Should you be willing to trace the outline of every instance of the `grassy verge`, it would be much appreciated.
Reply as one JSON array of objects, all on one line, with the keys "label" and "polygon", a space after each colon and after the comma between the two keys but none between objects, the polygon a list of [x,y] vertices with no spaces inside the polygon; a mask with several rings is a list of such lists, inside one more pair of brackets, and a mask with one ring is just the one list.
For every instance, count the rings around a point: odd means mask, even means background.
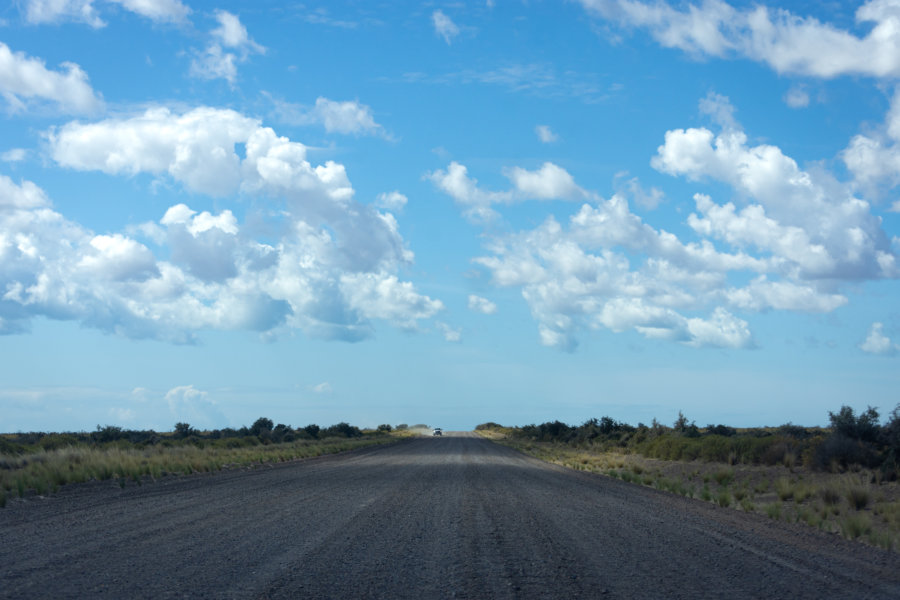
[{"label": "grassy verge", "polygon": [[9,500],[35,494],[43,495],[57,491],[64,485],[95,480],[100,481],[117,480],[122,487],[131,482],[138,484],[171,475],[218,471],[225,469],[289,461],[395,442],[412,434],[405,432],[370,434],[352,438],[328,438],[320,440],[301,440],[274,444],[230,447],[226,444],[201,446],[188,443],[177,445],[154,445],[142,447],[100,446],[84,446],[74,445],[47,450],[40,449],[24,454],[0,454],[0,507],[5,506]]},{"label": "grassy verge", "polygon": [[591,472],[713,503],[722,507],[762,514],[776,520],[799,523],[895,551],[900,550],[900,483],[882,481],[880,472],[861,468],[842,473],[820,472],[796,465],[732,465],[722,462],[662,460],[620,451],[573,447],[567,444],[525,440],[499,428],[478,430],[482,436],[545,461],[578,470]]}]

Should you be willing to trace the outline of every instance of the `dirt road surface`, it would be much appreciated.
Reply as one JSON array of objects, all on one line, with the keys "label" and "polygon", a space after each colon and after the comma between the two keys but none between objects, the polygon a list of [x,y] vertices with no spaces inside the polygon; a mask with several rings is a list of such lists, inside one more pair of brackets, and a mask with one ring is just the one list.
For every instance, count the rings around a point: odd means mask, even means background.
[{"label": "dirt road surface", "polygon": [[142,486],[98,483],[70,487],[51,497],[11,502],[0,513],[0,597],[7,598],[848,598],[900,598],[900,562],[897,555],[829,535],[602,477],[551,466],[465,432],[317,459],[254,469],[167,479]]}]

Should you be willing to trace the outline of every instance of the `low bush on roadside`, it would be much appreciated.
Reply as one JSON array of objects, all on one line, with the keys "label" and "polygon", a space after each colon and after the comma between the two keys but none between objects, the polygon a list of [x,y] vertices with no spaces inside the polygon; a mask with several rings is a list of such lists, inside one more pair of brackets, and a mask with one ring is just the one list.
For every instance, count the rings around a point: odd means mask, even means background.
[{"label": "low bush on roadside", "polygon": [[820,489],[819,494],[822,500],[826,506],[832,506],[837,504],[840,502],[841,496],[840,492],[836,489],[832,487],[828,486]]},{"label": "low bush on roadside", "polygon": [[777,427],[737,429],[718,424],[700,428],[681,414],[670,428],[656,422],[631,426],[608,417],[589,420],[578,426],[556,421],[520,427],[504,427],[488,422],[476,428],[485,436],[559,465],[601,473],[629,482],[750,512],[759,512],[775,520],[799,523],[889,549],[898,548],[900,536],[900,404],[884,424],[879,424],[878,411],[871,407],[859,414],[845,406],[829,415],[830,427],[804,427],[790,423]]},{"label": "low bush on roadside", "polygon": [[734,471],[731,469],[721,469],[715,473],[714,478],[717,483],[721,486],[728,486],[734,479]]},{"label": "low bush on roadside", "polygon": [[794,487],[792,483],[789,479],[782,477],[775,482],[775,491],[779,500],[784,501],[792,499],[794,496]]},{"label": "low bush on roadside", "polygon": [[716,503],[720,506],[725,508],[729,507],[732,503],[732,497],[728,490],[721,490],[716,497]]},{"label": "low bush on roadside", "polygon": [[860,486],[851,486],[845,491],[845,496],[850,506],[856,510],[862,510],[869,504],[871,497],[869,490]]},{"label": "low bush on roadside", "polygon": [[[830,428],[804,427],[788,423],[779,427],[738,429],[720,425],[709,425],[701,430],[680,412],[672,427],[661,425],[654,419],[651,427],[641,423],[633,426],[607,416],[590,419],[579,425],[570,425],[557,420],[518,427],[505,427],[493,422],[477,425],[476,430],[484,432],[497,432],[506,436],[534,442],[557,443],[599,451],[624,451],[662,460],[719,462],[729,465],[782,465],[792,469],[801,465],[821,470],[843,471],[859,467],[877,469],[886,479],[896,479],[900,471],[900,404],[884,425],[879,425],[879,412],[871,407],[857,415],[851,407],[845,406],[835,413],[829,412]],[[727,477],[727,469],[715,477]]]},{"label": "low bush on roadside", "polygon": [[343,422],[322,430],[314,424],[298,430],[261,417],[249,428],[208,431],[198,431],[186,423],[177,423],[173,432],[135,431],[113,426],[98,426],[96,431],[88,433],[47,433],[37,432],[0,435],[0,507],[6,506],[9,497],[24,497],[32,493],[42,495],[59,490],[62,485],[92,481],[117,481],[123,488],[129,481],[138,484],[168,475],[216,471],[227,468],[308,458],[393,441],[395,437],[384,429],[367,432]]},{"label": "low bush on roadside", "polygon": [[865,514],[858,513],[847,517],[842,520],[840,525],[842,534],[849,539],[855,539],[870,533],[872,529],[871,519]]}]

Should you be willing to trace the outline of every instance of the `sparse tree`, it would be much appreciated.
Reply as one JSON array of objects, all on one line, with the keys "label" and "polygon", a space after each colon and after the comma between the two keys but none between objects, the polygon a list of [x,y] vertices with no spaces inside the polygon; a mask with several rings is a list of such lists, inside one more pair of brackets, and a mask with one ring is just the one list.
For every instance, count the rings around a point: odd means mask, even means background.
[{"label": "sparse tree", "polygon": [[191,427],[191,425],[185,422],[179,422],[175,424],[174,431],[174,437],[178,439],[183,439],[196,434],[196,430]]},{"label": "sparse tree", "polygon": [[683,412],[679,410],[678,416],[672,428],[686,437],[700,437],[700,432],[696,425],[692,420],[689,424],[687,419],[683,414]]},{"label": "sparse tree", "polygon": [[879,414],[876,409],[870,406],[857,417],[850,406],[845,405],[836,413],[829,411],[829,417],[833,431],[846,437],[852,439],[872,442],[876,440],[879,430]]},{"label": "sparse tree", "polygon": [[891,413],[888,420],[882,429],[882,442],[886,447],[887,460],[893,463],[895,469],[900,469],[900,404],[898,404]]},{"label": "sparse tree", "polygon": [[688,426],[688,421],[681,410],[679,410],[677,418],[673,425],[674,430],[681,433],[685,432]]},{"label": "sparse tree", "polygon": [[284,442],[290,442],[294,440],[294,433],[292,428],[288,425],[279,423],[274,428],[271,433],[272,440],[277,443]]},{"label": "sparse tree", "polygon": [[362,433],[357,427],[353,426],[346,422],[340,422],[340,423],[330,426],[322,433],[324,437],[358,437],[362,435]]},{"label": "sparse tree", "polygon": [[250,429],[250,433],[253,435],[259,436],[271,433],[274,427],[274,424],[272,420],[264,417],[261,417],[254,422]]},{"label": "sparse tree", "polygon": [[123,429],[121,427],[109,425],[101,427],[100,425],[97,425],[96,431],[91,434],[95,442],[102,443],[115,441],[122,438],[124,435]]}]

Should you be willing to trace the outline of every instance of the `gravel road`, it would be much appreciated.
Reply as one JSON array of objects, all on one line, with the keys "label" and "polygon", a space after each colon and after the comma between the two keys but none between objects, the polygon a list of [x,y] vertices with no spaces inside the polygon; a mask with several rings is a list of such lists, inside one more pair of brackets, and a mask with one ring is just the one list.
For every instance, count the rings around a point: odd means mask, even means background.
[{"label": "gravel road", "polygon": [[603,598],[900,598],[899,556],[837,537],[590,474],[570,471],[541,462],[468,433],[457,433],[316,459],[248,470],[172,478],[144,486],[97,483],[70,487],[51,497],[11,502],[0,513],[0,597],[7,598]]}]

